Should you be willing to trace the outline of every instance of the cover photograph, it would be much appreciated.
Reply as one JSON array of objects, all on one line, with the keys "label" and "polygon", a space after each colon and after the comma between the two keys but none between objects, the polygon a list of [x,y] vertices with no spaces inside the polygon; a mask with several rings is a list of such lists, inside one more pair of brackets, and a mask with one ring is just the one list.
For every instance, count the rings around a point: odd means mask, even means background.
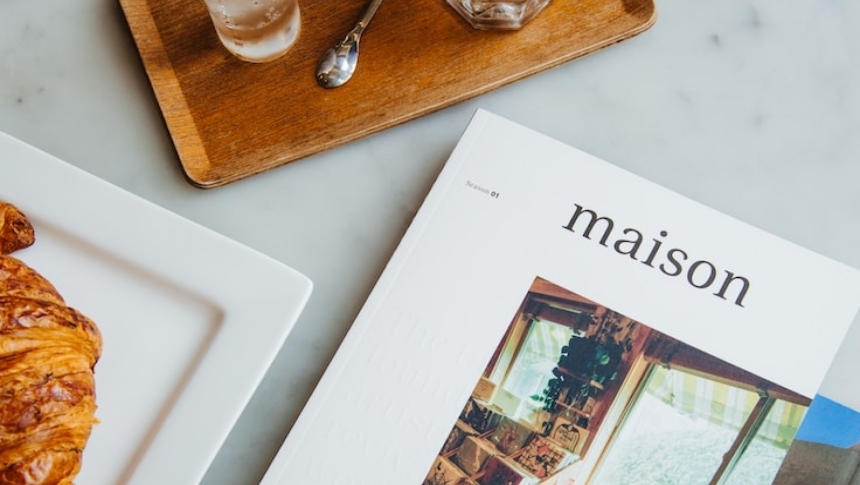
[{"label": "cover photograph", "polygon": [[607,485],[643,483],[681,483],[770,484],[810,404],[809,399],[674,339],[643,324],[539,278],[532,285],[458,418],[423,484],[434,485],[478,483],[488,485],[553,483],[589,483]]},{"label": "cover photograph", "polygon": [[816,394],[860,306],[860,272],[722,214],[595,157],[480,109],[468,126],[262,481],[262,485],[313,483],[417,485],[770,485],[788,463],[787,458],[817,402]]}]

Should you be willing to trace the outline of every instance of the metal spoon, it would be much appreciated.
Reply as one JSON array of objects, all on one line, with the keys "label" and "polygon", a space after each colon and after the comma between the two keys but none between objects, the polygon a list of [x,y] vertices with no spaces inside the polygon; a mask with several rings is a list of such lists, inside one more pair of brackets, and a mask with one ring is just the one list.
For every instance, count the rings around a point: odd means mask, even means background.
[{"label": "metal spoon", "polygon": [[383,0],[371,0],[361,15],[354,28],[342,40],[326,51],[318,62],[316,75],[317,83],[326,88],[336,88],[346,83],[352,76],[357,66],[360,38],[382,1]]}]

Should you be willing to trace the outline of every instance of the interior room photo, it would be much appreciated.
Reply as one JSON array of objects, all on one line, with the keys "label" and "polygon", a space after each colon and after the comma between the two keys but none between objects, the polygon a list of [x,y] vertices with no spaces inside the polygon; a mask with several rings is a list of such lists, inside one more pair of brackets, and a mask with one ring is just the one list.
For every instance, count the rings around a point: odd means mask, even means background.
[{"label": "interior room photo", "polygon": [[809,405],[810,399],[776,385],[544,279],[536,278],[470,395],[422,485],[623,485],[627,484],[730,485],[771,485]]}]

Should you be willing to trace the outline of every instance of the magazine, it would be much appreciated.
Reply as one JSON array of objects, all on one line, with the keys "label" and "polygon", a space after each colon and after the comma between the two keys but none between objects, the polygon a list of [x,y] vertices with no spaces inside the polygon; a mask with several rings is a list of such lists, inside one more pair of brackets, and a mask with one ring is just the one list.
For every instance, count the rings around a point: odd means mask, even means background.
[{"label": "magazine", "polygon": [[860,388],[857,384],[856,370],[860,362],[857,351],[860,346],[860,325],[855,324],[849,331],[818,393],[814,398],[777,474],[773,485],[860,485]]},{"label": "magazine", "polygon": [[860,272],[754,228],[564,144],[480,109],[474,116],[261,483],[265,485],[309,484],[478,485],[770,484],[860,304]]},{"label": "magazine", "polygon": [[773,481],[773,485],[860,485],[860,412],[820,394],[815,396],[797,433]]}]

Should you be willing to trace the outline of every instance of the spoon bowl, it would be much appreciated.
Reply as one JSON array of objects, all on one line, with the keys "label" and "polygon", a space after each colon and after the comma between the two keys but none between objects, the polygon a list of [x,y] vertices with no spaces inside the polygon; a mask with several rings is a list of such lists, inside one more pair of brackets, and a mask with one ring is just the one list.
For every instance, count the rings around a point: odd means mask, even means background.
[{"label": "spoon bowl", "polygon": [[359,43],[360,36],[350,35],[333,47],[328,49],[319,60],[316,77],[318,84],[326,88],[333,88],[341,86],[350,79],[356,68],[358,59]]},{"label": "spoon bowl", "polygon": [[316,79],[319,85],[325,88],[335,88],[344,84],[351,78],[357,67],[360,40],[363,33],[382,1],[383,0],[371,0],[361,15],[353,29],[340,41],[324,53],[317,65]]}]

